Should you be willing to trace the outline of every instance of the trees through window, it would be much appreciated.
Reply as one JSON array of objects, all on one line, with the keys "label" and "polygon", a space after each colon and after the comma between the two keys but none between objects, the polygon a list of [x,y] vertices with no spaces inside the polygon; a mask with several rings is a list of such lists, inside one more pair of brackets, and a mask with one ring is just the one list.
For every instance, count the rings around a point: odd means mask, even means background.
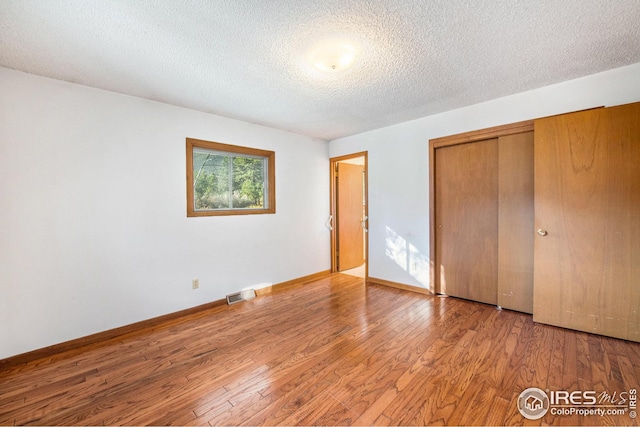
[{"label": "trees through window", "polygon": [[275,152],[193,139],[187,139],[187,174],[188,216],[203,216],[245,214],[275,213]]}]

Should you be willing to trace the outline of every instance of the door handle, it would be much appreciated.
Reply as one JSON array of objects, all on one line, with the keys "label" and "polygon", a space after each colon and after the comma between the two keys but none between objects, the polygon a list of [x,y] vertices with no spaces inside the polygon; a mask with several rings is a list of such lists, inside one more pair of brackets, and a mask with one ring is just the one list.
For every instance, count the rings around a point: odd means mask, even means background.
[{"label": "door handle", "polygon": [[326,227],[331,231],[333,231],[332,221],[333,217],[332,215],[329,215],[329,217],[327,221],[325,223],[325,227]]},{"label": "door handle", "polygon": [[537,232],[538,235],[542,236],[546,236],[548,234],[546,230],[542,229],[538,229]]},{"label": "door handle", "polygon": [[364,216],[362,220],[361,221],[361,225],[365,233],[368,233],[368,229],[366,225],[366,222],[368,218],[367,216]]}]

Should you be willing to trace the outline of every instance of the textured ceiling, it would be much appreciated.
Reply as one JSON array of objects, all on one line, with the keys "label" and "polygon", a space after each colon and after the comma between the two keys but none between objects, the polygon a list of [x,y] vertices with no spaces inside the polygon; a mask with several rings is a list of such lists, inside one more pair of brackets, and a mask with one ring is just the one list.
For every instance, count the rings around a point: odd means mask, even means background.
[{"label": "textured ceiling", "polygon": [[[640,0],[444,0],[434,1],[404,0],[205,0],[0,0],[0,66],[150,99],[316,137],[333,139],[634,63],[640,62]],[[328,75],[311,71],[303,58],[315,44],[326,39],[341,39],[359,46],[359,55],[354,66],[341,74]]]}]

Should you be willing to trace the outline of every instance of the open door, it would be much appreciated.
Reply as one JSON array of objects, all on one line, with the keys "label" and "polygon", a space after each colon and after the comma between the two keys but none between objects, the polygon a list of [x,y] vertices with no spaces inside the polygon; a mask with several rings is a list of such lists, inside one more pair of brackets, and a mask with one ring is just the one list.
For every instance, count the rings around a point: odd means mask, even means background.
[{"label": "open door", "polygon": [[338,271],[342,271],[355,268],[364,264],[364,229],[363,225],[364,217],[364,187],[363,183],[364,173],[364,165],[345,163],[337,163],[337,175],[336,192],[338,201],[336,214],[337,232],[337,245]]},{"label": "open door", "polygon": [[366,261],[367,242],[366,238],[367,220],[366,185],[366,154],[360,153],[356,155],[337,158],[331,160],[332,174],[332,215],[335,220],[332,235],[332,272],[342,272],[363,266]]}]

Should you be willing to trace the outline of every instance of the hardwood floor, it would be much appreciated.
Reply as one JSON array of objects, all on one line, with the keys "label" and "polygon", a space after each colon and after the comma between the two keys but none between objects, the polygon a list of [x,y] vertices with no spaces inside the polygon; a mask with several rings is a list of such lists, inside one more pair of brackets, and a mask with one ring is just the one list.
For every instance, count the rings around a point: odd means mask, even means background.
[{"label": "hardwood floor", "polygon": [[627,414],[616,416],[553,416],[550,412],[537,422],[524,419],[516,407],[518,395],[527,388],[619,392],[640,388],[640,344],[532,323],[531,316],[463,300],[422,295],[377,285],[365,286],[361,278],[338,274],[303,285],[298,285],[233,306],[221,306],[149,329],[8,369],[0,372],[0,425],[415,425],[438,424],[461,425],[530,425],[551,424],[628,425],[638,423]]}]

